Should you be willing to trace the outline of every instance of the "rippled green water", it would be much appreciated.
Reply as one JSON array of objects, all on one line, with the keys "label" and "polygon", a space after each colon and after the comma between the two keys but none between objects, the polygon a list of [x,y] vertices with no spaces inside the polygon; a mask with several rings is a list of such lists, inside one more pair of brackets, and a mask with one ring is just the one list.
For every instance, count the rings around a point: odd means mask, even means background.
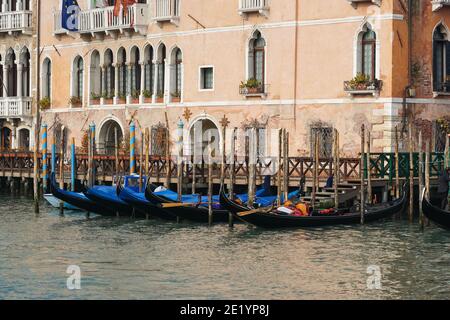
[{"label": "rippled green water", "polygon": [[[0,199],[0,299],[7,299],[214,299],[389,299],[430,298],[450,299],[450,232],[431,225],[424,234],[420,232],[417,224],[411,225],[399,219],[365,226],[283,231],[268,231],[239,224],[231,232],[225,224],[209,228],[201,225],[107,218],[86,219],[82,214],[60,217],[57,211],[43,204],[39,217],[32,213],[32,201],[28,198],[16,198],[2,195]],[[68,265],[78,265],[81,269],[81,290],[71,291],[66,287]],[[382,277],[380,290],[368,290],[367,285],[367,268],[371,265],[380,266]]]}]

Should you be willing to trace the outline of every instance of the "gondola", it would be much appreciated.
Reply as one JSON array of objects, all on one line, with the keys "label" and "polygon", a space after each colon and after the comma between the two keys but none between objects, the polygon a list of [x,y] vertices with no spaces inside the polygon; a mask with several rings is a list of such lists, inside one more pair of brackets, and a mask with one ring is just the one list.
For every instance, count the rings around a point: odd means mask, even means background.
[{"label": "gondola", "polygon": [[[140,193],[133,190],[129,188],[124,188],[119,182],[116,187],[116,193],[121,200],[124,201],[132,206],[138,211],[160,219],[173,221],[178,218],[162,208],[155,205],[146,199],[144,193]],[[148,186],[150,187],[154,189],[154,186]]]},{"label": "gondola", "polygon": [[89,212],[105,216],[112,216],[116,215],[116,212],[93,201],[88,198],[82,193],[73,192],[64,190],[58,187],[54,173],[53,173],[50,180],[50,190],[53,195],[60,200],[65,202],[71,205],[86,211]]},{"label": "gondola", "polygon": [[[194,205],[190,205],[168,208],[164,208],[164,210],[172,215],[179,217],[181,219],[192,221],[194,222],[207,223],[209,222],[209,210],[207,207],[200,205],[197,206],[193,204]],[[147,184],[145,191],[145,196],[148,201],[162,210],[164,204],[176,203],[179,201],[173,200],[163,195],[155,193]],[[229,218],[229,213],[227,210],[219,209],[213,209],[213,222],[227,222]]]},{"label": "gondola", "polygon": [[[252,208],[239,204],[233,201],[226,195],[224,190],[220,191],[220,199],[221,205],[232,213],[236,218],[253,225],[264,228],[301,228],[316,227],[332,225],[347,225],[360,223],[360,212],[342,212],[338,215],[315,215],[302,217],[285,215],[280,215],[274,212],[273,208],[262,209],[253,213],[241,217],[238,213],[247,212],[251,212]],[[399,212],[403,211],[407,203],[407,189],[409,188],[404,187],[402,197],[390,202],[378,205],[368,207],[365,214],[365,221],[370,222],[387,218]]]},{"label": "gondola", "polygon": [[446,229],[450,229],[450,212],[439,208],[433,205],[430,201],[426,196],[422,195],[422,209],[425,216],[432,221],[438,225]]}]

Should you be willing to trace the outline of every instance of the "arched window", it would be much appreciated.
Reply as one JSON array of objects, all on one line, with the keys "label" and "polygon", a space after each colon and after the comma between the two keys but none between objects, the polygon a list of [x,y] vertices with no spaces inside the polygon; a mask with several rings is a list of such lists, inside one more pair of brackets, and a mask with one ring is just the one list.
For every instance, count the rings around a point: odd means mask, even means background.
[{"label": "arched window", "polygon": [[165,70],[166,52],[166,48],[164,44],[161,44],[158,50],[158,65],[157,86],[157,91],[156,93],[158,98],[160,99],[164,97],[165,87]]},{"label": "arched window", "polygon": [[250,40],[249,49],[249,67],[248,78],[257,80],[260,85],[261,90],[264,86],[265,82],[265,49],[266,43],[260,32],[256,31],[253,36],[254,37]]},{"label": "arched window", "polygon": [[83,59],[79,56],[77,56],[74,61],[73,76],[73,96],[80,98],[82,101],[83,97],[83,84],[84,70],[84,66]]},{"label": "arched window", "polygon": [[134,47],[131,52],[131,94],[133,98],[137,98],[140,94],[141,77],[140,58],[140,53],[138,48]]},{"label": "arched window", "polygon": [[21,84],[22,88],[21,92],[22,96],[27,97],[29,97],[31,94],[30,86],[31,82],[30,63],[30,55],[29,50],[25,48],[23,52],[21,53],[20,58],[20,62],[18,63],[22,64],[22,82]]},{"label": "arched window", "polygon": [[375,32],[369,29],[363,33],[362,38],[361,47],[362,51],[361,58],[361,72],[372,80],[375,79],[376,69],[376,36]]},{"label": "arched window", "polygon": [[153,95],[154,87],[154,62],[153,64],[154,56],[154,51],[153,49],[150,45],[146,47],[145,52],[145,81],[144,96],[147,96],[148,99],[150,95]]},{"label": "arched window", "polygon": [[16,97],[17,95],[17,72],[16,55],[13,49],[10,48],[7,52],[5,66],[6,67],[8,72],[7,75],[6,83],[7,91],[7,95],[5,96],[12,97]]},{"label": "arched window", "polygon": [[96,100],[94,99],[99,99],[101,94],[101,86],[102,82],[101,77],[100,60],[100,56],[99,52],[96,50],[92,53],[91,57],[90,70],[90,91],[91,99]]},{"label": "arched window", "polygon": [[450,91],[450,49],[447,32],[444,26],[439,25],[434,32],[433,37],[433,91],[438,92],[445,92]]},{"label": "arched window", "polygon": [[127,62],[126,52],[124,48],[120,48],[118,54],[118,59],[117,66],[119,69],[119,98],[124,99],[126,98],[127,94],[127,71],[126,60]]},{"label": "arched window", "polygon": [[182,81],[182,53],[180,49],[176,49],[175,56],[175,92],[176,97],[180,97],[181,95]]},{"label": "arched window", "polygon": [[43,84],[42,91],[42,96],[44,97],[51,98],[51,78],[52,76],[51,63],[50,59],[46,58],[43,63],[42,72],[42,86]]},{"label": "arched window", "polygon": [[3,97],[4,86],[3,75],[3,56],[0,55],[0,97]]},{"label": "arched window", "polygon": [[114,97],[115,91],[114,86],[115,88],[115,69],[113,65],[113,54],[112,52],[109,48],[105,53],[104,61],[105,65],[105,82],[103,96],[108,99],[112,99]]}]

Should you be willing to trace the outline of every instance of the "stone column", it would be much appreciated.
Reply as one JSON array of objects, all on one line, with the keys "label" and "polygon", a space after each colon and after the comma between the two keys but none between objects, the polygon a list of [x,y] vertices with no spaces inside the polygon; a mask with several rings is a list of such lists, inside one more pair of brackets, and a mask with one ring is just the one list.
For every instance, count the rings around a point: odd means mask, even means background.
[{"label": "stone column", "polygon": [[130,63],[126,65],[127,71],[127,80],[126,86],[127,84],[126,93],[126,102],[127,104],[131,104],[132,86],[132,69],[133,65],[134,64]]},{"label": "stone column", "polygon": [[103,105],[104,105],[104,94],[105,94],[107,89],[106,82],[107,79],[106,72],[107,69],[105,65],[102,65],[101,68],[101,80],[102,78],[100,89],[100,96],[101,96],[100,100],[100,104]]},{"label": "stone column", "polygon": [[3,93],[3,97],[7,97],[9,96],[8,91],[8,81],[9,69],[9,65],[5,64],[4,63],[3,72],[3,88],[2,86]]},{"label": "stone column", "polygon": [[114,93],[115,91],[114,100],[113,104],[117,104],[119,99],[119,65],[120,64],[116,63],[113,65],[115,69],[115,84]]},{"label": "stone column", "polygon": [[23,64],[22,64],[18,62],[17,65],[17,97],[22,97],[23,95]]},{"label": "stone column", "polygon": [[141,74],[140,83],[140,90],[139,103],[142,104],[144,103],[144,97],[143,93],[145,89],[145,82],[146,76],[145,72],[147,64],[148,63],[142,62],[140,64],[141,71],[140,76]]},{"label": "stone column", "polygon": [[154,86],[153,92],[152,103],[155,103],[156,101],[157,93],[158,89],[159,77],[159,72],[160,64],[158,61],[154,61],[154,79],[153,88]]}]

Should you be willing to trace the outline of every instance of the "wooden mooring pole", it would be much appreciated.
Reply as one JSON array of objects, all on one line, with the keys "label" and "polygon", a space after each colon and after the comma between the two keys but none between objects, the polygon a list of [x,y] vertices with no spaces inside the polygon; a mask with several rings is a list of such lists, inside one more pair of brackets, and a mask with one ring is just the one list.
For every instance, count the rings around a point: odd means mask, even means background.
[{"label": "wooden mooring pole", "polygon": [[313,161],[314,165],[313,176],[313,184],[311,201],[311,205],[314,211],[316,208],[316,199],[318,191],[319,171],[319,136],[317,130],[314,134],[314,148],[313,155],[314,159]]},{"label": "wooden mooring pole", "polygon": [[334,188],[334,192],[335,210],[339,210],[339,189],[338,191],[339,183],[340,168],[339,153],[339,134],[337,130],[338,129],[334,129],[334,176],[333,180]]},{"label": "wooden mooring pole", "polygon": [[288,198],[289,190],[289,134],[285,128],[284,132],[283,153],[283,181],[284,185],[283,188],[284,196],[284,200],[285,202],[289,200]]},{"label": "wooden mooring pole", "polygon": [[422,200],[421,196],[423,191],[424,184],[423,173],[423,154],[422,135],[422,131],[419,131],[418,149],[419,153],[418,169],[419,181],[419,195],[418,199],[419,203],[419,210],[420,224],[422,231],[424,227],[424,218],[422,204]]},{"label": "wooden mooring pole", "polygon": [[177,186],[178,202],[182,202],[183,180],[183,135],[184,123],[180,120],[178,124],[178,141],[177,146],[178,144],[177,167]]},{"label": "wooden mooring pole", "polygon": [[367,160],[366,158],[367,166],[367,201],[369,205],[373,205],[373,195],[372,186],[371,167],[371,134],[369,130],[367,133]]},{"label": "wooden mooring pole", "polygon": [[213,195],[213,162],[211,136],[210,136],[208,148],[208,218],[209,226],[212,226],[213,222],[213,209],[212,205]]},{"label": "wooden mooring pole", "polygon": [[[229,195],[230,199],[234,200],[234,195],[235,173],[235,162],[236,140],[236,134],[237,128],[234,128],[232,133],[231,140],[231,144],[230,163],[230,167],[229,171],[230,177],[229,191]],[[234,225],[234,219],[233,214],[229,213],[229,226],[231,229]]]},{"label": "wooden mooring pole", "polygon": [[283,129],[279,129],[278,136],[279,137],[278,142],[278,162],[277,183],[277,201],[279,206],[283,205],[282,204],[282,160],[283,140]]},{"label": "wooden mooring pole", "polygon": [[409,125],[409,134],[408,138],[409,142],[409,181],[410,185],[409,206],[409,210],[408,214],[409,220],[411,223],[413,221],[414,207],[414,202],[413,204],[414,196],[414,162],[413,153],[414,149],[413,140],[413,135],[412,133],[413,127],[411,122]]},{"label": "wooden mooring pole", "polygon": [[252,128],[250,131],[250,142],[248,150],[248,175],[249,173],[248,180],[248,206],[253,208],[255,202],[256,176],[256,155],[257,151],[256,140],[256,129]]},{"label": "wooden mooring pole", "polygon": [[361,127],[361,140],[360,171],[360,201],[361,199],[360,208],[361,224],[364,224],[365,204],[365,126],[364,123]]},{"label": "wooden mooring pole", "polygon": [[398,126],[396,126],[395,129],[395,182],[395,191],[396,199],[400,198],[400,188],[399,161],[399,141],[398,130]]},{"label": "wooden mooring pole", "polygon": [[145,140],[144,133],[141,132],[141,137],[140,152],[140,156],[139,175],[139,191],[142,192],[143,192],[143,179],[145,167],[144,162],[144,148]]},{"label": "wooden mooring pole", "polygon": [[[430,170],[431,146],[430,141],[428,138],[426,142],[425,161],[425,195],[423,195],[429,199],[430,191]],[[424,225],[429,223],[428,219],[425,216],[423,221]]]},{"label": "wooden mooring pole", "polygon": [[120,172],[120,168],[119,151],[119,147],[118,134],[118,130],[116,126],[114,129],[114,133],[115,155],[115,169],[116,179],[119,179]]},{"label": "wooden mooring pole", "polygon": [[[60,158],[59,156],[60,181],[59,185],[60,189],[64,189],[64,141],[64,127],[63,125],[61,129],[60,146]],[[62,201],[60,201],[60,214],[63,215],[64,215],[64,202]]]},{"label": "wooden mooring pole", "polygon": [[149,128],[145,128],[145,175],[148,182],[150,179],[150,174],[149,170],[150,160],[150,133]]},{"label": "wooden mooring pole", "polygon": [[75,138],[72,138],[71,149],[71,191],[75,193],[76,181],[77,168],[76,161],[76,153]]}]

